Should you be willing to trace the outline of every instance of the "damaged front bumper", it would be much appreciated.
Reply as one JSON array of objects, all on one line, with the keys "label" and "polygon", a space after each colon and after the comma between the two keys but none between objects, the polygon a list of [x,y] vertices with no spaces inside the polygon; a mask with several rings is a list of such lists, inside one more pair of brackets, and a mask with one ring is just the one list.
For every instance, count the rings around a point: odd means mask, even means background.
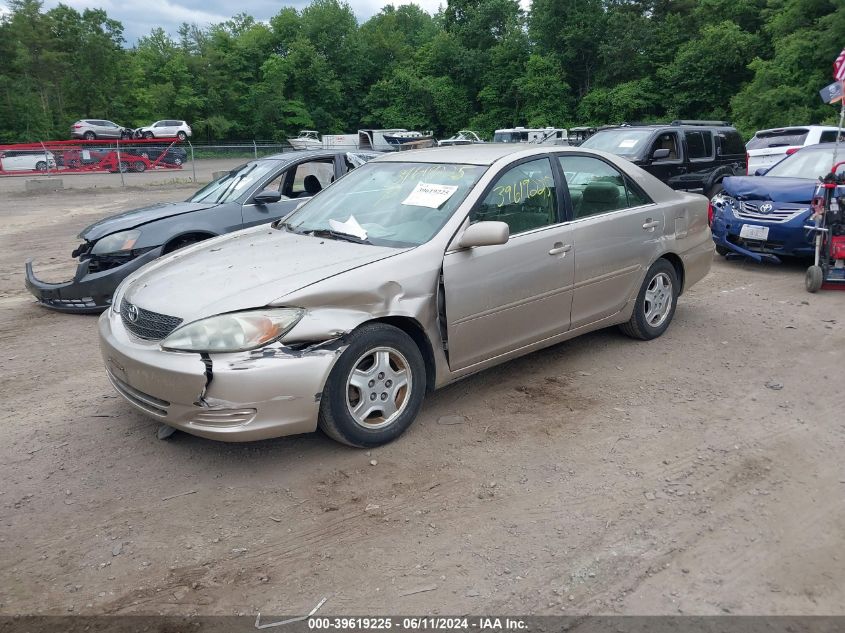
[{"label": "damaged front bumper", "polygon": [[118,393],[137,409],[155,419],[188,433],[211,439],[234,442],[250,441],[315,431],[322,392],[329,373],[344,347],[339,343],[312,346],[298,351],[278,343],[248,352],[202,355],[198,353],[163,351],[157,343],[134,338],[123,326],[120,315],[110,310],[99,318],[100,348],[109,379]]},{"label": "damaged front bumper", "polygon": [[35,276],[31,258],[26,263],[25,285],[40,304],[48,308],[67,313],[100,313],[111,305],[112,295],[121,281],[144,265],[161,256],[162,247],[156,247],[123,264],[100,271],[91,272],[91,258],[81,261],[72,280],[58,283],[43,282]]}]

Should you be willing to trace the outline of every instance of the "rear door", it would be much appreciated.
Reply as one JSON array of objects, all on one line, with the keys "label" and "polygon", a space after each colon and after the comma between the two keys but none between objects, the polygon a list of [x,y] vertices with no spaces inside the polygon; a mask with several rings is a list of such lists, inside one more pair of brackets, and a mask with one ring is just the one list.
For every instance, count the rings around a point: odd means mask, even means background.
[{"label": "rear door", "polygon": [[568,188],[573,210],[572,233],[575,269],[571,319],[571,327],[576,328],[619,313],[636,291],[646,269],[656,256],[664,226],[663,212],[644,192],[614,166],[598,157],[574,154],[565,154],[558,157]]},{"label": "rear door", "polygon": [[709,129],[688,129],[684,131],[685,143],[685,148],[688,158],[688,172],[680,177],[679,181],[684,189],[698,189],[704,187],[715,166],[715,148],[713,131]]},{"label": "rear door", "polygon": [[559,178],[547,157],[533,158],[507,166],[488,189],[484,198],[469,214],[468,222],[503,221],[510,227],[510,238],[506,244],[448,251],[444,256],[443,277],[449,348],[448,354],[451,371],[465,368],[566,331],[569,327],[574,267],[572,255],[572,228],[564,222],[560,210]]}]

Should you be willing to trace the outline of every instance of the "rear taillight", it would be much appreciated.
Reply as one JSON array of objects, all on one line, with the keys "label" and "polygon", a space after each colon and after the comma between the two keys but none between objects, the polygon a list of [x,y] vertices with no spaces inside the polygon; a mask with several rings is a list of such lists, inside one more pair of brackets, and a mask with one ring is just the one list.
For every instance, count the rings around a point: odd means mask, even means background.
[{"label": "rear taillight", "polygon": [[74,124],[73,127],[74,129],[78,129],[82,127],[82,125],[80,124]]},{"label": "rear taillight", "polygon": [[786,155],[791,155],[798,151],[799,148],[790,148],[786,150]]},{"label": "rear taillight", "polygon": [[708,225],[712,227],[713,216],[714,214],[714,210],[711,202],[708,202],[708,207],[707,211],[708,217]]},{"label": "rear taillight", "polygon": [[746,153],[746,175],[749,175],[749,155],[750,154]]}]

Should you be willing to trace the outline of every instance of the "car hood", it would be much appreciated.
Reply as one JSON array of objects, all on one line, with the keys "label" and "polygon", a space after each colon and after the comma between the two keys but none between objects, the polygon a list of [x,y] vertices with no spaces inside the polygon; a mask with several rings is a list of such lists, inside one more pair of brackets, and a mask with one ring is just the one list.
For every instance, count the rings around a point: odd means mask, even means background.
[{"label": "car hood", "polygon": [[205,203],[177,202],[175,203],[161,203],[125,212],[105,218],[88,226],[80,233],[78,237],[87,241],[92,242],[115,232],[134,228],[153,221],[210,208],[217,205]]},{"label": "car hood", "polygon": [[145,309],[182,318],[186,322],[222,313],[265,306],[292,292],[344,272],[400,253],[405,250],[295,234],[263,226],[238,232],[207,241],[177,252],[142,269],[131,279],[124,293],[124,299]]},{"label": "car hood", "polygon": [[740,200],[768,200],[783,202],[809,203],[812,199],[817,185],[816,181],[809,179],[769,177],[763,176],[747,176],[743,177],[726,177],[723,181],[724,192]]}]

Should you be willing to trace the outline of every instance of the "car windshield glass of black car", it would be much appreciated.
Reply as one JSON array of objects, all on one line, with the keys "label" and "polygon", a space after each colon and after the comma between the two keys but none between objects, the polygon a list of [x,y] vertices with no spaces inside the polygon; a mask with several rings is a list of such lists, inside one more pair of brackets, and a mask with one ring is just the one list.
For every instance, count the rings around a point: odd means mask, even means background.
[{"label": "car windshield glass of black car", "polygon": [[378,162],[363,165],[336,182],[287,218],[279,227],[296,233],[328,235],[341,239],[351,237],[353,241],[383,246],[407,247],[420,245],[431,239],[442,227],[485,171],[485,167],[460,164],[437,164],[402,162]]},{"label": "car windshield glass of black car", "polygon": [[622,156],[635,156],[640,155],[652,133],[652,130],[642,129],[619,128],[617,129],[600,131],[583,142],[579,147],[603,151]]},{"label": "car windshield glass of black car", "polygon": [[748,143],[746,147],[749,150],[772,148],[778,147],[801,146],[803,145],[809,133],[809,130],[801,128],[783,130],[758,132]]},{"label": "car windshield glass of black car", "polygon": [[[829,173],[833,164],[833,149],[825,150],[808,150],[804,149],[789,156],[772,167],[764,176],[769,177],[817,179]],[[838,173],[842,172],[845,166],[841,166]]]},{"label": "car windshield glass of black car", "polygon": [[279,167],[278,161],[272,160],[261,160],[248,163],[234,169],[222,177],[208,184],[187,200],[193,202],[219,204],[236,200],[254,185]]}]

